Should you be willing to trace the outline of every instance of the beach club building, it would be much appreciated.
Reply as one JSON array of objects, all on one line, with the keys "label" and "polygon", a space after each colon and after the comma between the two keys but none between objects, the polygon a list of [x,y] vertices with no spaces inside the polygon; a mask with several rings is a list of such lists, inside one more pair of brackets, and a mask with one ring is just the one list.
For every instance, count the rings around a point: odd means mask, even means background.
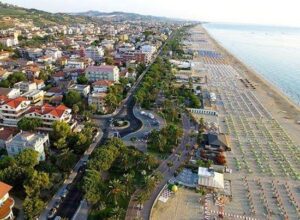
[{"label": "beach club building", "polygon": [[0,220],[14,219],[12,209],[14,205],[14,199],[9,196],[9,192],[12,188],[12,186],[0,181]]}]

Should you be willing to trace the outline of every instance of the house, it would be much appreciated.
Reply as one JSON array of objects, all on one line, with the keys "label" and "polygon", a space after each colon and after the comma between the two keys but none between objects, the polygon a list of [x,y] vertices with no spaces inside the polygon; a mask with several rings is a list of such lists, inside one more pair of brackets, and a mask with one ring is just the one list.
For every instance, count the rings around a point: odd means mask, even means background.
[{"label": "house", "polygon": [[85,62],[82,60],[78,58],[79,59],[73,58],[71,58],[71,59],[67,61],[67,63],[65,67],[67,68],[65,69],[84,69],[85,65]]},{"label": "house", "polygon": [[13,137],[16,133],[16,129],[7,127],[0,127],[0,149],[5,149],[6,147],[6,142]]},{"label": "house", "polygon": [[45,92],[41,90],[32,90],[27,92],[22,95],[24,97],[30,101],[31,101],[32,106],[33,105],[39,105],[43,104],[44,94]]},{"label": "house", "polygon": [[0,99],[0,122],[7,126],[11,126],[16,127],[18,122],[30,108],[30,101],[23,97],[13,98],[15,99],[4,98]]},{"label": "house", "polygon": [[12,74],[12,72],[7,71],[7,70],[0,67],[0,81],[3,80],[7,79],[8,76]]},{"label": "house", "polygon": [[3,220],[10,219],[14,219],[13,211],[12,210],[14,205],[14,201],[12,197],[9,196],[9,192],[12,188],[12,186],[0,181],[0,219]]},{"label": "house", "polygon": [[210,188],[211,189],[220,190],[224,191],[224,175],[221,173],[215,172],[213,169],[204,167],[199,167],[198,170],[198,186]]},{"label": "house", "polygon": [[14,136],[13,138],[6,142],[6,149],[8,153],[9,156],[14,156],[18,154],[26,149],[32,149],[38,152],[39,154],[39,158],[38,156],[39,161],[44,161],[45,159],[45,147],[49,146],[50,142],[49,141],[49,137],[47,133],[42,134],[40,133],[34,133],[21,131],[21,132]]},{"label": "house", "polygon": [[37,86],[35,82],[30,82],[32,81],[26,82],[27,81],[22,81],[14,84],[14,88],[19,89],[22,93],[27,92],[29,92],[37,89]]},{"label": "house", "polygon": [[39,48],[29,48],[25,51],[27,52],[27,57],[31,60],[37,60],[38,58],[43,56],[43,50]]},{"label": "house", "polygon": [[4,88],[0,87],[0,95],[5,96],[8,98],[12,99],[15,98],[19,97],[21,94],[20,89],[12,88]]},{"label": "house", "polygon": [[58,72],[55,73],[55,75],[54,73],[52,77],[55,82],[57,82],[63,80],[64,80],[65,76],[65,73],[61,71]]},{"label": "house", "polygon": [[96,47],[92,46],[85,49],[85,56],[93,60],[98,62],[101,61],[104,55],[104,51],[102,47]]},{"label": "house", "polygon": [[69,124],[73,128],[76,124],[72,119],[72,113],[71,115],[72,110],[61,104],[61,105],[57,106],[53,106],[49,104],[45,104],[41,106],[33,106],[29,109],[25,115],[25,117],[42,119],[43,125],[40,129],[40,130],[51,131],[53,123],[57,121],[63,121]]},{"label": "house", "polygon": [[105,98],[107,95],[108,94],[104,93],[95,92],[91,94],[88,97],[88,104],[91,105],[95,105],[97,109],[97,111],[104,112],[106,112],[105,103]]},{"label": "house", "polygon": [[90,92],[91,88],[90,90],[90,85],[84,85],[76,84],[72,84],[68,89],[68,91],[75,91],[79,93],[84,97],[87,97]]},{"label": "house", "polygon": [[85,73],[88,80],[92,82],[94,82],[100,80],[110,80],[115,82],[119,81],[119,71],[118,67],[114,66],[104,65],[100,65],[102,66],[90,66],[86,69]]},{"label": "house", "polygon": [[97,81],[92,84],[93,90],[95,92],[100,92],[98,93],[104,92],[104,93],[108,91],[108,88],[114,84],[114,82],[113,81],[105,80],[99,80]]},{"label": "house", "polygon": [[3,60],[9,58],[10,53],[7,51],[0,51],[0,60]]},{"label": "house", "polygon": [[24,69],[24,71],[28,79],[37,78],[38,78],[40,73],[40,69],[38,65],[34,64],[31,64],[27,65]]},{"label": "house", "polygon": [[46,84],[45,86],[44,80],[37,79],[33,79],[33,82],[36,83],[36,86],[38,90],[40,90],[44,88],[45,88]]}]

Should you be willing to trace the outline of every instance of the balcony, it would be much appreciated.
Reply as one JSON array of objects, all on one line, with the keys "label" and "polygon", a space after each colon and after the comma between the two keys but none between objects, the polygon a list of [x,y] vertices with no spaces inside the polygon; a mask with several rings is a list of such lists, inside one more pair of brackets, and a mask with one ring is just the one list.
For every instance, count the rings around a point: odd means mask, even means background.
[{"label": "balcony", "polygon": [[13,205],[14,207],[14,201],[10,196],[2,205],[1,207],[0,205],[0,219],[12,219],[13,215],[12,210]]}]

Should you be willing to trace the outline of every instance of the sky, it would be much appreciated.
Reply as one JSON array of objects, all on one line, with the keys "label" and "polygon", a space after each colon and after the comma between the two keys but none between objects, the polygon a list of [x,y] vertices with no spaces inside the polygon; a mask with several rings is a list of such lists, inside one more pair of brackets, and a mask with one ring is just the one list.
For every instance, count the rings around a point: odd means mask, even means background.
[{"label": "sky", "polygon": [[300,5],[300,0],[1,0],[4,2],[14,4],[28,8],[34,8],[52,12],[79,12],[91,10],[96,10],[106,12],[119,11],[141,13],[139,14],[162,16],[203,21],[220,22],[246,23],[255,24],[265,24],[285,26],[296,26],[300,27],[300,15],[299,11]]}]

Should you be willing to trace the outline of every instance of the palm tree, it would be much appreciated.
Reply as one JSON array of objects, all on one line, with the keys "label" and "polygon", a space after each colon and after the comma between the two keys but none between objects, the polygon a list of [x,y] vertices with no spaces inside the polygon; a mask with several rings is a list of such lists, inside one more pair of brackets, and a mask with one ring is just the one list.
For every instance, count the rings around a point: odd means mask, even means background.
[{"label": "palm tree", "polygon": [[112,198],[113,201],[116,206],[118,205],[118,200],[122,197],[124,196],[124,186],[121,182],[120,180],[116,179],[109,181],[109,189],[108,196]]},{"label": "palm tree", "polygon": [[132,187],[134,179],[134,174],[130,173],[127,173],[123,175],[124,179],[125,186],[126,188],[126,195],[129,196],[130,189],[132,189]]},{"label": "palm tree", "polygon": [[112,216],[108,219],[115,220],[124,219],[124,217],[126,213],[126,211],[122,208],[118,206],[114,207],[111,211]]}]

